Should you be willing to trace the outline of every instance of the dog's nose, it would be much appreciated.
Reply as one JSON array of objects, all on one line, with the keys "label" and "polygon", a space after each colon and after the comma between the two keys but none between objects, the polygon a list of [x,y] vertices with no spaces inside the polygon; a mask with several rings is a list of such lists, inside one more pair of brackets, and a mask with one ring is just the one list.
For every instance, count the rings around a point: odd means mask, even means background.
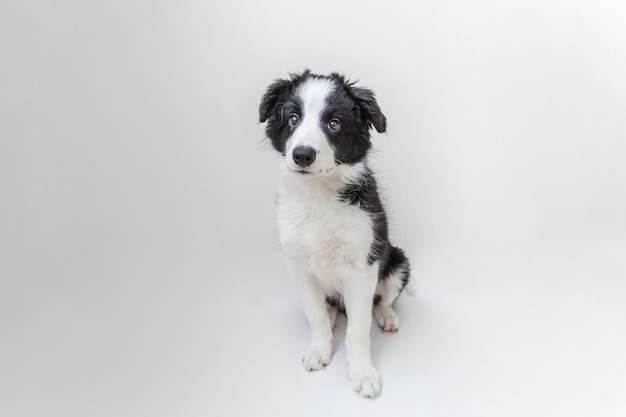
[{"label": "dog's nose", "polygon": [[303,168],[308,166],[312,164],[315,160],[316,156],[316,151],[314,148],[307,146],[299,146],[294,149],[292,155],[294,162],[299,166]]}]

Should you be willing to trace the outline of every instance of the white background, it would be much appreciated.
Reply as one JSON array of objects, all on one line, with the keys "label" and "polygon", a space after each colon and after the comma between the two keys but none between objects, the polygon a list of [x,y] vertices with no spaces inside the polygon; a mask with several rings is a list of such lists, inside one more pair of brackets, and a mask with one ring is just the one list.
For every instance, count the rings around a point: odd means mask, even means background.
[{"label": "white background", "polygon": [[[482,416],[626,416],[626,5],[623,1],[327,1],[305,2],[271,1],[2,1],[0,14],[0,416],[350,416],[357,415]],[[306,375],[299,362],[308,342],[308,327],[283,263],[275,232],[274,197],[277,161],[257,121],[259,99],[271,80],[308,67],[319,74],[337,70],[375,90],[388,120],[388,134],[372,136],[377,151],[373,161],[385,192],[394,243],[405,249],[412,259],[420,296],[399,301],[401,328],[395,336],[372,331],[372,353],[383,379],[383,395],[373,402],[351,393],[345,360],[345,319],[339,322],[332,365],[322,372]]]}]

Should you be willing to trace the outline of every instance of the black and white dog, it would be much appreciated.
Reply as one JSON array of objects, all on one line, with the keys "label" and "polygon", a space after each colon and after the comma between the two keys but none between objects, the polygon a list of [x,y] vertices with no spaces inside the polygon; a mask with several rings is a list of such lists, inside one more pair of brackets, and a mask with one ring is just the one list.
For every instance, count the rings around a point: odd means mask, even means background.
[{"label": "black and white dog", "polygon": [[306,371],[318,370],[329,364],[332,351],[332,331],[337,312],[343,312],[347,315],[346,346],[352,388],[365,397],[376,397],[381,391],[380,377],[372,362],[370,351],[370,333],[372,309],[379,326],[386,332],[396,332],[400,321],[391,306],[409,282],[409,262],[402,250],[391,245],[388,239],[387,219],[377,191],[376,181],[367,163],[367,155],[371,146],[369,129],[373,126],[378,132],[386,131],[386,120],[370,90],[358,87],[337,73],[326,76],[316,75],[307,70],[288,79],[279,79],[269,86],[260,104],[260,122],[266,122],[266,133],[274,148],[284,156],[282,179],[278,192],[279,236],[286,256],[288,268],[295,279],[305,314],[310,324],[311,342],[303,360]]}]

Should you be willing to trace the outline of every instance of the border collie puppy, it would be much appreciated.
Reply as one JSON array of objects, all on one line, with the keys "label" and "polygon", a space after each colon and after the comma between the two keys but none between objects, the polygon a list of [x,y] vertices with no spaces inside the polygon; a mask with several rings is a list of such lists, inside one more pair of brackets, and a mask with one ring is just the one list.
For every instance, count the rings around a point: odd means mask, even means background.
[{"label": "border collie puppy", "polygon": [[328,76],[316,75],[307,70],[288,79],[279,79],[269,86],[260,103],[260,122],[266,122],[265,131],[274,148],[282,154],[282,178],[278,193],[279,237],[286,256],[288,268],[296,283],[303,308],[310,325],[311,342],[302,362],[307,371],[318,370],[329,364],[332,352],[332,328],[338,311],[347,315],[346,346],[352,388],[365,397],[377,397],[381,390],[380,378],[372,362],[370,351],[370,334],[372,311],[380,327],[386,332],[396,332],[400,321],[391,306],[409,282],[409,262],[402,250],[391,245],[388,239],[387,219],[377,191],[376,181],[366,161],[371,144],[369,132],[372,126],[379,132],[386,132],[386,120],[371,91],[356,85],[337,73]]}]

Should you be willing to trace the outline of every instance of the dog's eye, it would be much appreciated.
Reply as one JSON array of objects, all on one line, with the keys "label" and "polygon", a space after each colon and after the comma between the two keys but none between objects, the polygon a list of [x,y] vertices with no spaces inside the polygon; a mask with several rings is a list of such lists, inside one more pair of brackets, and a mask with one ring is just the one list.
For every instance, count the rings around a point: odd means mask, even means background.
[{"label": "dog's eye", "polygon": [[294,114],[292,114],[289,119],[289,125],[291,126],[295,126],[299,123],[299,119],[298,115]]},{"label": "dog's eye", "polygon": [[329,122],[328,126],[331,131],[336,132],[340,130],[342,126],[341,122],[337,119],[333,119]]}]

